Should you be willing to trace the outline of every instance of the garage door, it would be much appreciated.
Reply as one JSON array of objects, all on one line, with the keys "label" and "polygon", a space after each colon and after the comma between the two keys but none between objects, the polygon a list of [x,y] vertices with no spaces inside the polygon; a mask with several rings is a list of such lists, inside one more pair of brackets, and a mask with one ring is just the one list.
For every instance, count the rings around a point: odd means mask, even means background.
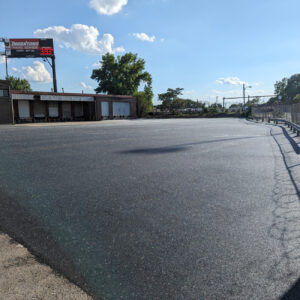
[{"label": "garage door", "polygon": [[74,108],[74,113],[75,117],[82,117],[84,116],[83,107],[83,103],[75,103]]},{"label": "garage door", "polygon": [[63,119],[71,120],[70,119],[72,118],[71,113],[71,103],[67,103],[69,102],[65,103],[62,103],[62,111]]},{"label": "garage door", "polygon": [[49,117],[56,118],[59,116],[59,112],[58,103],[56,102],[49,102],[48,107],[49,113]]},{"label": "garage door", "polygon": [[119,116],[129,117],[130,115],[130,103],[122,102],[114,102],[113,105],[113,115],[118,117]]},{"label": "garage door", "polygon": [[18,105],[19,117],[21,119],[26,119],[30,118],[30,110],[29,101],[18,101]]},{"label": "garage door", "polygon": [[39,118],[44,118],[45,116],[45,111],[46,107],[44,102],[34,102],[34,117]]},{"label": "garage door", "polygon": [[109,103],[107,102],[101,102],[101,112],[103,117],[108,117],[109,115]]}]

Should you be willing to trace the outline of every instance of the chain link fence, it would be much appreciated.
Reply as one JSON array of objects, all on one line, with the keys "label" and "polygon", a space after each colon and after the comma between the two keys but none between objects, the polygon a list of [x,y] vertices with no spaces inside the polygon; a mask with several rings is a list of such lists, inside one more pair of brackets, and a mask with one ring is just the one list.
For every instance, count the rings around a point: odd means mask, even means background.
[{"label": "chain link fence", "polygon": [[252,107],[252,116],[255,118],[263,119],[274,118],[278,118],[300,125],[300,103],[295,103],[297,104],[285,104],[263,105],[257,105]]}]

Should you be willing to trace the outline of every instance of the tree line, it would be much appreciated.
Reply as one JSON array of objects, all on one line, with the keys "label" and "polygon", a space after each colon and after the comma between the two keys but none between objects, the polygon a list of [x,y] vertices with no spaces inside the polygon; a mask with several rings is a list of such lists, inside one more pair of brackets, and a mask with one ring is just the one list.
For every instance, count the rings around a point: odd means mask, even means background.
[{"label": "tree line", "polygon": [[276,96],[269,99],[268,104],[284,103],[288,104],[289,103],[296,103],[300,101],[300,74],[295,74],[288,78],[286,78],[286,77],[281,80],[276,82],[274,86],[274,92]]}]

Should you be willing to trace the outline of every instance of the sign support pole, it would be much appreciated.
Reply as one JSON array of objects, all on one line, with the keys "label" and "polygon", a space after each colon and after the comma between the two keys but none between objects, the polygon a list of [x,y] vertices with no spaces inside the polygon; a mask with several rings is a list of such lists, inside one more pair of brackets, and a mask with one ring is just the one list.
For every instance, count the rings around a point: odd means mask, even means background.
[{"label": "sign support pole", "polygon": [[8,77],[8,61],[6,53],[5,52],[5,57],[6,71],[6,80]]},{"label": "sign support pole", "polygon": [[57,87],[56,72],[55,59],[55,55],[54,55],[50,58],[52,58],[52,64],[53,80],[53,89],[56,94],[57,92]]}]

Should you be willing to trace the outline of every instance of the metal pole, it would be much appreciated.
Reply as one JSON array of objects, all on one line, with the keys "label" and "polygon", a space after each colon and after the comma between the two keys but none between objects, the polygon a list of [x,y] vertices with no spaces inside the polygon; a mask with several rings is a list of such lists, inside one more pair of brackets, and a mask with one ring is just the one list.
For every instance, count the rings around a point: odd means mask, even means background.
[{"label": "metal pole", "polygon": [[5,52],[5,57],[6,71],[6,80],[8,77],[8,62],[6,53]]},{"label": "metal pole", "polygon": [[245,89],[245,84],[243,84],[243,93],[244,105],[245,107],[245,91],[246,87]]},{"label": "metal pole", "polygon": [[225,97],[223,97],[223,109],[225,109]]},{"label": "metal pole", "polygon": [[57,93],[57,87],[56,72],[55,61],[55,57],[54,55],[50,58],[52,58],[52,64],[53,80],[53,88],[55,93]]},{"label": "metal pole", "polygon": [[9,96],[11,104],[12,114],[12,123],[15,124],[15,114],[14,109],[13,100],[11,92],[11,88],[9,84]]}]

